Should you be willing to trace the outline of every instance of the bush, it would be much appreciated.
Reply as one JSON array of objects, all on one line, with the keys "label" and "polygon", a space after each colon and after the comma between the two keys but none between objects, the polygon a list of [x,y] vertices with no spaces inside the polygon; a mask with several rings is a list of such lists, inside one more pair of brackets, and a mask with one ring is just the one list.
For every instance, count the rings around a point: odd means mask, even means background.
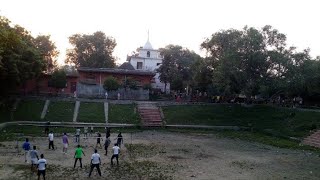
[{"label": "bush", "polygon": [[111,76],[111,77],[106,78],[104,82],[103,87],[105,90],[110,90],[108,91],[114,90],[118,90],[118,89],[120,86],[118,82],[115,78]]},{"label": "bush", "polygon": [[152,88],[151,84],[145,84],[143,87],[144,90],[151,90]]},{"label": "bush", "polygon": [[128,77],[124,82],[124,84],[123,84],[125,88],[129,87],[130,89],[134,89],[134,90],[138,89],[138,82],[132,78],[130,77]]},{"label": "bush", "polygon": [[49,84],[49,87],[53,87],[57,89],[61,89],[66,87],[67,81],[66,73],[65,72],[63,69],[59,69],[55,70],[52,74],[48,84]]}]

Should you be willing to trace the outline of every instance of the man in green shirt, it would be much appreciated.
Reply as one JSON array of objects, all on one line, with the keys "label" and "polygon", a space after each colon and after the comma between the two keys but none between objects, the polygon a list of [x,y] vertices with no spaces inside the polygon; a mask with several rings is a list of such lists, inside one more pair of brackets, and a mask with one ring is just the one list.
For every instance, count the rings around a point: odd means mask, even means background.
[{"label": "man in green shirt", "polygon": [[74,165],[74,169],[76,166],[76,164],[79,159],[80,162],[80,166],[82,169],[82,153],[85,157],[85,154],[80,146],[81,145],[78,145],[75,151],[75,155],[74,156],[75,160]]}]

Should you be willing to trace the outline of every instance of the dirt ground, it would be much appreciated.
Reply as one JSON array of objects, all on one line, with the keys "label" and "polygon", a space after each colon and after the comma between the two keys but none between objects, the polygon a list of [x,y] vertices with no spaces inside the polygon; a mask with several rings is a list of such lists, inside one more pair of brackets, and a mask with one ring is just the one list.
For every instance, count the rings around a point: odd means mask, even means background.
[{"label": "dirt ground", "polygon": [[[159,131],[143,131],[143,132],[123,134],[125,146],[121,146],[120,165],[111,167],[110,162],[111,147],[109,147],[109,154],[105,157],[103,149],[98,148],[102,161],[102,177],[99,177],[95,170],[90,179],[179,179],[183,180],[188,179],[272,179],[320,179],[320,159],[319,155],[306,151],[282,149],[261,144],[232,139],[217,137],[212,134],[201,134],[179,133]],[[82,141],[83,144],[88,144],[83,148],[86,155],[83,159],[84,168],[80,169],[79,164],[73,170],[75,142],[71,143],[68,154],[62,154],[61,137],[55,137],[56,150],[48,150],[48,143],[45,137],[30,138],[31,145],[37,145],[39,153],[43,153],[48,162],[47,175],[47,179],[88,179],[89,166],[90,158],[94,148],[95,143],[95,139],[91,139],[86,142]],[[16,147],[17,142],[1,142],[0,147],[0,179],[37,179],[36,174],[31,172],[29,168],[30,164],[24,162],[23,152],[18,153]],[[111,139],[113,143],[117,134],[112,134]],[[19,142],[20,147],[23,142]]]}]

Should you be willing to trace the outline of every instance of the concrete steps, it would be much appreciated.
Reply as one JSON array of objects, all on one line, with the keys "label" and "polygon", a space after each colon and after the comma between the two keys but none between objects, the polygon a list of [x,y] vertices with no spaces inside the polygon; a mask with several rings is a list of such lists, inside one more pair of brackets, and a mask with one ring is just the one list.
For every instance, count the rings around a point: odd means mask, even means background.
[{"label": "concrete steps", "polygon": [[303,144],[312,146],[320,148],[320,130],[317,131],[304,139],[302,143]]},{"label": "concrete steps", "polygon": [[145,103],[139,103],[137,108],[140,115],[143,126],[148,127],[160,127],[164,124],[163,123],[161,116],[161,113],[159,109],[155,103],[152,103],[149,102]]}]

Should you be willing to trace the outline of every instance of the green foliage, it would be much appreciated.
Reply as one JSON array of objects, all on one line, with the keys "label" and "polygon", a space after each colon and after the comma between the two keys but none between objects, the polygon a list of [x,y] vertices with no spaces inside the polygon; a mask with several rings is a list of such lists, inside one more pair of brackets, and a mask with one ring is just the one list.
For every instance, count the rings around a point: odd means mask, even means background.
[{"label": "green foliage", "polygon": [[126,89],[127,88],[134,89],[134,90],[138,89],[138,85],[139,85],[138,81],[137,81],[131,77],[128,77],[124,80],[123,85]]},{"label": "green foliage", "polygon": [[144,84],[143,87],[143,89],[147,90],[151,90],[152,88],[151,84]]},{"label": "green foliage", "polygon": [[317,118],[320,114],[317,112],[297,111],[281,108],[276,108],[262,105],[258,105],[251,107],[243,107],[240,105],[194,105],[190,106],[173,106],[163,107],[163,110],[167,124],[188,124],[201,125],[224,126],[246,126],[244,127],[252,126],[255,131],[262,132],[268,131],[270,133],[278,135],[303,137],[308,134],[310,130],[320,127],[320,122]]},{"label": "green foliage", "polygon": [[62,69],[58,69],[56,70],[52,73],[51,78],[49,81],[49,86],[52,87],[56,88],[57,89],[65,88],[67,83],[67,79],[65,71]]},{"label": "green foliage", "polygon": [[108,77],[107,77],[104,82],[103,87],[105,90],[109,91],[118,90],[120,86],[120,85],[117,80],[117,79],[112,76]]},{"label": "green foliage", "polygon": [[157,70],[160,74],[160,80],[164,83],[170,83],[171,85],[171,89],[176,90],[180,90],[192,84],[193,72],[192,70],[193,66],[196,61],[201,60],[200,56],[194,52],[180,46],[176,45],[168,45],[164,48],[160,49],[161,53],[164,57],[163,61],[161,65]]},{"label": "green foliage", "polygon": [[73,46],[73,49],[68,49],[66,63],[71,63],[78,67],[106,68],[111,68],[115,67],[115,58],[112,54],[116,45],[115,39],[111,37],[106,37],[105,33],[101,32],[102,31],[97,31],[91,35],[79,34],[72,35],[69,39],[70,44]]},{"label": "green foliage", "polygon": [[45,61],[46,67],[46,71],[48,72],[52,72],[57,66],[57,62],[56,58],[58,57],[59,53],[56,49],[56,47],[54,43],[50,40],[50,35],[38,35],[34,40],[36,46],[39,50],[42,56]]},{"label": "green foliage", "polygon": [[[312,84],[312,82],[319,82],[319,76],[320,72],[318,66],[318,61],[312,60],[309,54],[309,49],[302,52],[297,52],[295,47],[286,47],[286,36],[270,26],[266,26],[260,29],[250,27],[245,27],[241,30],[230,29],[221,31],[214,34],[200,45],[207,51],[208,56],[206,64],[201,70],[205,70],[205,68],[212,72],[212,85],[216,87],[220,94],[227,95],[244,94],[248,97],[255,95],[262,94],[268,98],[280,90],[287,92],[285,93],[290,96],[320,94],[317,84]],[[198,81],[203,79],[203,74],[200,73],[196,78]]]},{"label": "green foliage", "polygon": [[15,90],[26,82],[26,80],[32,79],[38,77],[45,68],[45,64],[44,60],[41,56],[41,52],[34,43],[34,39],[27,30],[17,25],[16,24],[13,28],[9,20],[4,17],[0,16],[0,82],[3,86],[0,89],[0,95],[3,96]]}]

